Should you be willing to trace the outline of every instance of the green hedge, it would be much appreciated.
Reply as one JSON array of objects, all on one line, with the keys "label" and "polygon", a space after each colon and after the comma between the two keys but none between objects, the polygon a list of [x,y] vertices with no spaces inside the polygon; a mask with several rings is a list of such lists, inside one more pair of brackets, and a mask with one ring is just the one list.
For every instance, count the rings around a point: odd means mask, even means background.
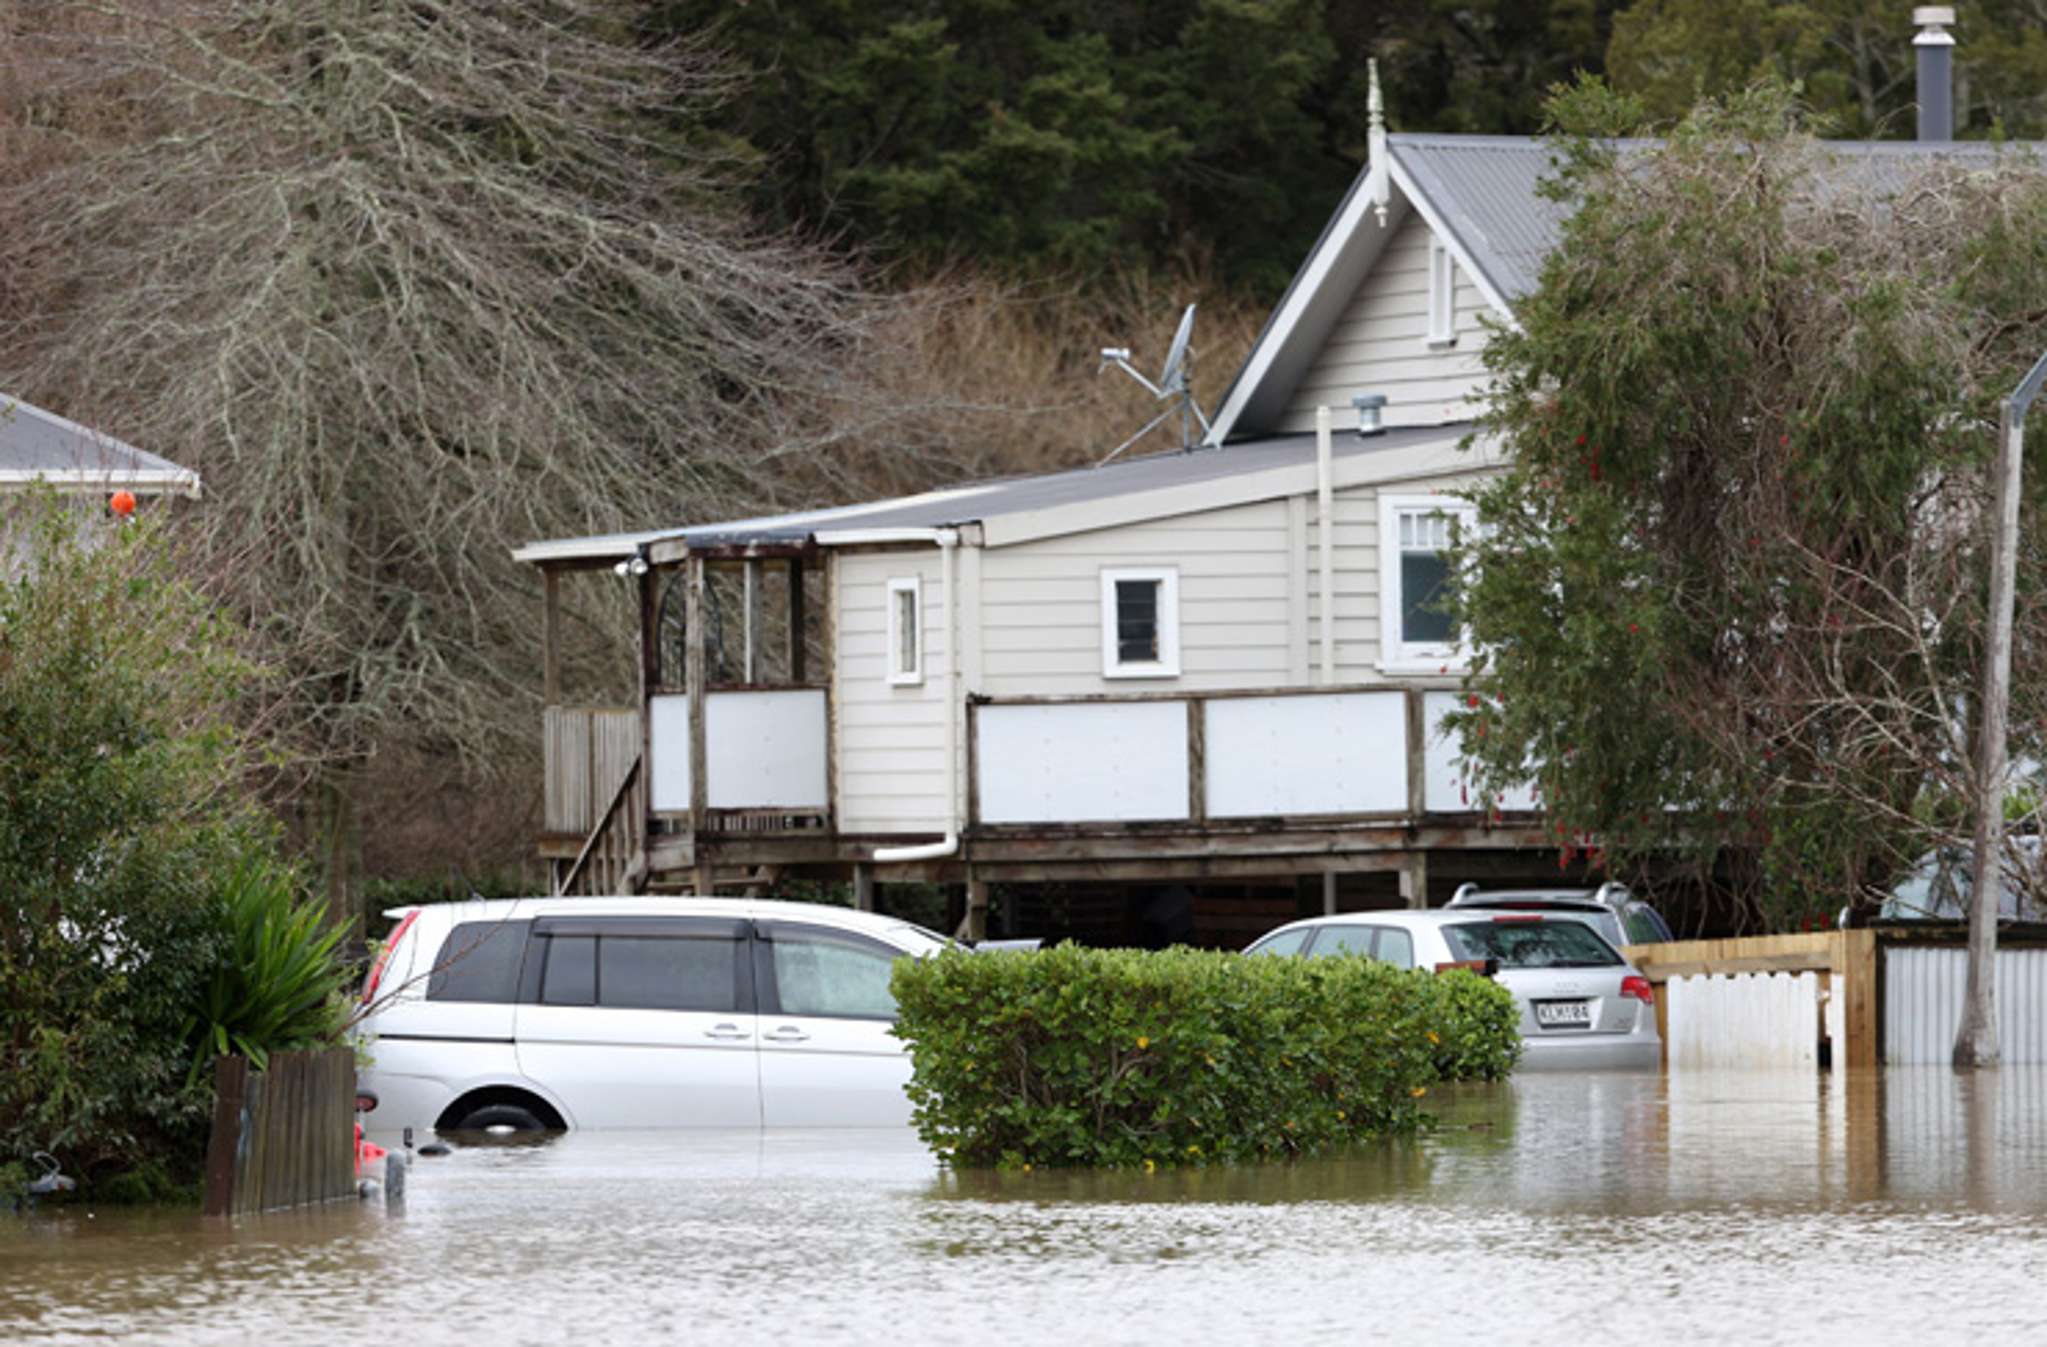
[{"label": "green hedge", "polygon": [[1356,957],[1312,959],[1264,958],[1181,949],[1158,952],[1096,950],[1064,945],[1040,952],[947,953],[898,963],[893,984],[901,1015],[895,1032],[909,1044],[915,1070],[909,1089],[918,1133],[942,1156],[961,1165],[1143,1167],[1281,1158],[1416,1127],[1428,1089],[1445,1074],[1502,1075],[1520,1051],[1514,1002],[1505,990],[1464,972],[1438,977]]}]

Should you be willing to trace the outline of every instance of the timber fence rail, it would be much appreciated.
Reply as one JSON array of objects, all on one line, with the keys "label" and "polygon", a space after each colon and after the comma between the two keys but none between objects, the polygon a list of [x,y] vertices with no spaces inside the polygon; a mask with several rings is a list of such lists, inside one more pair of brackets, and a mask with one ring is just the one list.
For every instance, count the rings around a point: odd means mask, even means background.
[{"label": "timber fence rail", "polygon": [[210,1216],[229,1216],[318,1203],[355,1196],[354,1142],[355,1062],[351,1048],[335,1048],[271,1054],[265,1071],[253,1071],[246,1057],[221,1057],[216,1064],[216,1095],[206,1165],[203,1211]]},{"label": "timber fence rail", "polygon": [[1669,1054],[1669,982],[1686,977],[1813,973],[1817,976],[1823,1002],[1834,999],[1840,1006],[1841,1041],[1833,1044],[1834,1067],[1863,1068],[1879,1065],[1881,1008],[1878,980],[1877,933],[1867,928],[1737,938],[1628,945],[1622,952],[1655,987],[1658,1028]]}]

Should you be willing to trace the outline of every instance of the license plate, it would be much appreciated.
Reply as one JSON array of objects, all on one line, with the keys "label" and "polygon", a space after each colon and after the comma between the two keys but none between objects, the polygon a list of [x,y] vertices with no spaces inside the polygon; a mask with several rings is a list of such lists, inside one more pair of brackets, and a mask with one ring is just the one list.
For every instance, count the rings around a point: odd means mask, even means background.
[{"label": "license plate", "polygon": [[1540,1028],[1589,1028],[1592,1023],[1592,1007],[1588,1000],[1538,1002],[1534,1004],[1535,1019]]}]

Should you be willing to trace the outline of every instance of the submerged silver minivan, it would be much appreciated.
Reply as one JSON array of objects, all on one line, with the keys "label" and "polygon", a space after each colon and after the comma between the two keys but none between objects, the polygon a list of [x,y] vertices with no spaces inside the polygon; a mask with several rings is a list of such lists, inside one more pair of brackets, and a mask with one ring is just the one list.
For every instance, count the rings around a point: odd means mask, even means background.
[{"label": "submerged silver minivan", "polygon": [[1246,954],[1312,956],[1342,953],[1364,954],[1404,968],[1434,969],[1479,963],[1497,967],[1496,980],[1513,994],[1521,1010],[1522,1069],[1658,1069],[1662,1059],[1651,984],[1582,918],[1546,912],[1451,910],[1356,912],[1301,920],[1274,930],[1247,947]]}]

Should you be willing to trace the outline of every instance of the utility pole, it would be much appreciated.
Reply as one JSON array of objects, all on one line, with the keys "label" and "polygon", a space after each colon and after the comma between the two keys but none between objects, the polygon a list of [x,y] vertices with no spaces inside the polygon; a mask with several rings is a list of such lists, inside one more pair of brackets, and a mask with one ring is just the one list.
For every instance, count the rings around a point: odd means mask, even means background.
[{"label": "utility pole", "polygon": [[2024,417],[2047,380],[2047,354],[2043,356],[2001,406],[1996,464],[1990,586],[1982,687],[1981,732],[1977,770],[1977,802],[1972,863],[1972,888],[1964,1007],[1953,1051],[1953,1065],[1959,1069],[1996,1066],[2000,1059],[1994,976],[2002,875],[2003,809],[2007,770],[2007,730],[2015,602],[2015,577],[2018,546]]}]

